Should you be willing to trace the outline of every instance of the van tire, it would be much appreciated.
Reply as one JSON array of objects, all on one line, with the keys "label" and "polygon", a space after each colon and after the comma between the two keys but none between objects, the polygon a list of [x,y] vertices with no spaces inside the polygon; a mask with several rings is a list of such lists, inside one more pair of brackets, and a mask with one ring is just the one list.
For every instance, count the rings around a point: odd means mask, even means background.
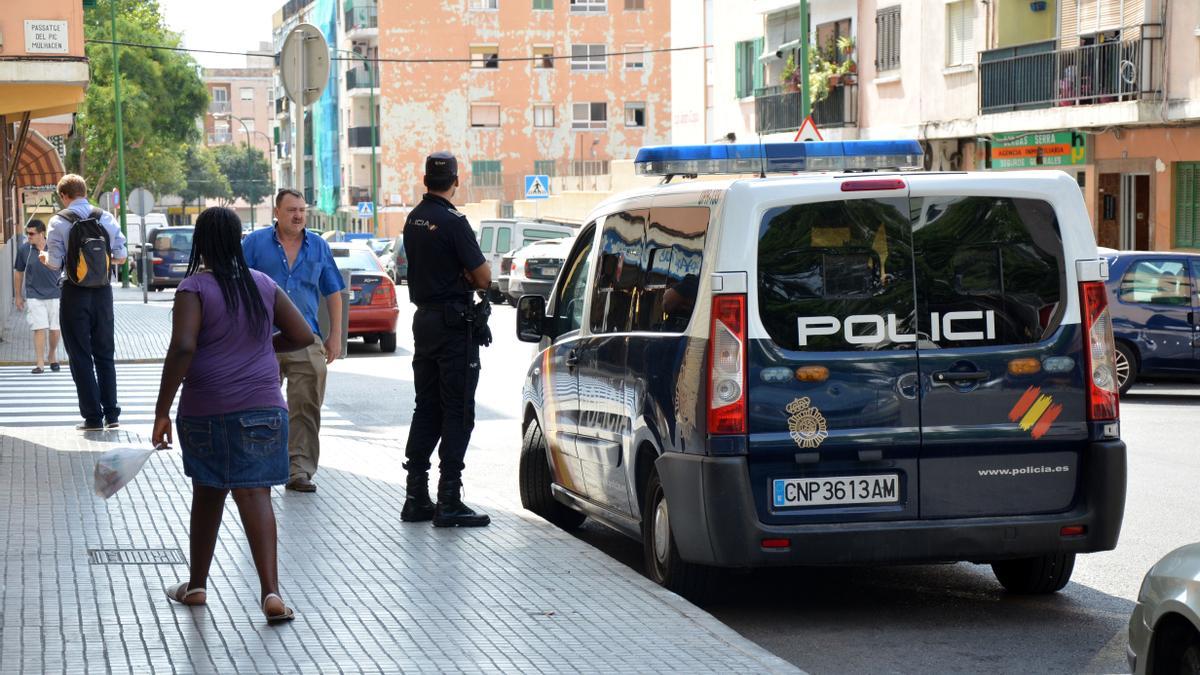
[{"label": "van tire", "polygon": [[391,333],[383,333],[379,335],[379,339],[380,351],[384,353],[395,353],[397,346],[397,334],[393,332]]},{"label": "van tire", "polygon": [[[1136,381],[1138,374],[1138,361],[1133,349],[1125,343],[1118,341],[1116,345],[1115,366],[1119,388],[1119,392],[1122,396],[1131,388]],[[1123,382],[1120,374],[1123,370],[1127,373]]]},{"label": "van tire", "polygon": [[1057,553],[1030,558],[992,562],[993,572],[998,580],[1011,594],[1047,594],[1059,591],[1069,582],[1075,562],[1075,553]]},{"label": "van tire", "polygon": [[718,571],[712,567],[686,562],[680,558],[671,529],[665,494],[656,468],[651,468],[644,493],[645,497],[642,513],[642,525],[645,571],[652,581],[694,602],[701,602],[714,598]]},{"label": "van tire", "polygon": [[522,506],[560,528],[567,531],[575,530],[585,521],[586,515],[570,508],[554,499],[551,488],[552,478],[544,435],[536,421],[531,421],[524,434],[519,464],[519,489]]}]

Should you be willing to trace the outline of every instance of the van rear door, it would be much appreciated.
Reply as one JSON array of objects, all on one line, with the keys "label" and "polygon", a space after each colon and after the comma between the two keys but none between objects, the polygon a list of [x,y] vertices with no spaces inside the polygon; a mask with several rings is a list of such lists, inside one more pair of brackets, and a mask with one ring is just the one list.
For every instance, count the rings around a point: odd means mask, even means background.
[{"label": "van rear door", "polygon": [[920,513],[922,518],[1016,515],[1066,511],[1075,501],[1081,453],[1088,440],[1085,405],[1083,341],[1078,311],[1067,312],[1075,295],[1073,261],[1067,261],[1055,205],[1032,185],[1008,185],[966,176],[912,176],[910,182],[917,303],[916,308],[921,397]]},{"label": "van rear door", "polygon": [[889,180],[890,190],[843,191],[837,182],[820,186],[821,196],[803,196],[799,190],[794,200],[767,209],[757,224],[757,291],[749,304],[748,389],[749,472],[761,521],[774,524],[911,519],[918,518],[920,433],[911,221],[904,184]]}]

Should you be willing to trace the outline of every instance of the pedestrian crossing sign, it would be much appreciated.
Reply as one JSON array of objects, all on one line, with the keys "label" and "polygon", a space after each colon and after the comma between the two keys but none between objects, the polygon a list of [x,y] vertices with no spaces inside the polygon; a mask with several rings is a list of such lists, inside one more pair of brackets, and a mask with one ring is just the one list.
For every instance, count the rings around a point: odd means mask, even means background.
[{"label": "pedestrian crossing sign", "polygon": [[357,203],[357,215],[360,217],[372,217],[374,213],[374,207],[373,202],[367,201],[363,201]]},{"label": "pedestrian crossing sign", "polygon": [[525,175],[525,199],[545,199],[549,198],[549,175]]}]

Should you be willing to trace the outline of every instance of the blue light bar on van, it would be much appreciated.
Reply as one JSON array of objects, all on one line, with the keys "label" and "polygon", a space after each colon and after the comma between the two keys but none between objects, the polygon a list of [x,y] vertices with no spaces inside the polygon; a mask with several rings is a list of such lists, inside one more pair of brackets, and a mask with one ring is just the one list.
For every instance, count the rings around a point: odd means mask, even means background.
[{"label": "blue light bar on van", "polygon": [[640,175],[664,176],[669,175],[708,175],[758,173],[785,173],[852,170],[917,169],[923,167],[923,155],[919,142],[912,140],[862,140],[783,143],[653,146],[640,148],[635,159],[635,170]]}]

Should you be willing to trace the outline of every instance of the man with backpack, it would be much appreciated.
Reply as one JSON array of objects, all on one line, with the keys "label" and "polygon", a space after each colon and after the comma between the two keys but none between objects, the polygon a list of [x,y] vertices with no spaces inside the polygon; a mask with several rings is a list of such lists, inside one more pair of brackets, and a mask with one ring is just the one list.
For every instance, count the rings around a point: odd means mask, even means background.
[{"label": "man with backpack", "polygon": [[84,422],[76,429],[89,431],[117,428],[120,411],[118,404],[115,365],[114,310],[110,274],[113,267],[122,264],[127,256],[125,238],[112,214],[92,206],[86,199],[87,187],[83,177],[67,173],[57,184],[58,196],[66,207],[51,218],[47,249],[38,256],[52,270],[62,270],[62,290],[60,302],[60,327]]}]

